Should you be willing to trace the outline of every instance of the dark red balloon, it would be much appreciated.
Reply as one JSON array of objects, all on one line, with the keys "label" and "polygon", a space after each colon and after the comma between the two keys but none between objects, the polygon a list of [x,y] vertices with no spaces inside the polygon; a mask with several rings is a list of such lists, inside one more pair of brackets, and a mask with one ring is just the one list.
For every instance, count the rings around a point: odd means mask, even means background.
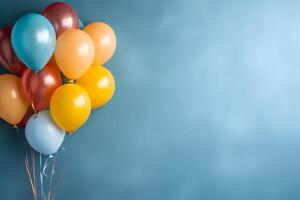
[{"label": "dark red balloon", "polygon": [[23,93],[26,98],[31,104],[35,111],[41,111],[47,109],[49,106],[51,98],[54,92],[58,87],[62,85],[62,80],[60,72],[57,66],[53,64],[49,63],[44,67],[44,68],[37,73],[29,69],[25,70],[21,78],[21,84]]},{"label": "dark red balloon", "polygon": [[76,12],[71,6],[66,3],[60,2],[56,2],[47,6],[43,12],[43,14],[52,24],[56,32],[56,36],[58,37],[61,33],[68,29],[74,28],[78,28],[79,26],[78,16]]},{"label": "dark red balloon", "polygon": [[12,48],[10,36],[11,36],[11,32],[12,28],[11,26],[1,29],[0,30],[0,64],[5,68],[12,73],[16,75],[21,76],[24,69],[26,69],[25,65],[20,61],[14,52]]},{"label": "dark red balloon", "polygon": [[26,113],[21,121],[20,123],[19,121],[19,125],[23,127],[25,127],[27,123],[27,122],[29,119],[34,113],[34,111],[32,107],[28,107],[28,109]]}]

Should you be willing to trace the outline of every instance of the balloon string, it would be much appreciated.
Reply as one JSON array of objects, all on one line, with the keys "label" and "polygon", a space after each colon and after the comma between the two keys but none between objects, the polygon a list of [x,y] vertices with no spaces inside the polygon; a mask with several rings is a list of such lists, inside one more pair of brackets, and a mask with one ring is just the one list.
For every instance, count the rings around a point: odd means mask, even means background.
[{"label": "balloon string", "polygon": [[35,190],[36,190],[36,178],[34,177],[36,177],[35,173],[36,175],[35,170],[35,152],[32,148],[32,164],[33,178],[33,182]]},{"label": "balloon string", "polygon": [[[57,184],[53,185],[52,190],[52,196],[51,200],[55,200],[54,199],[56,192],[59,188],[59,186],[60,188],[63,181],[63,179],[65,175],[66,167],[64,163],[62,166],[62,168],[63,169],[59,170],[59,173],[57,177],[57,180],[55,181],[56,183]],[[56,174],[55,171],[54,165],[53,167],[52,165],[53,172],[52,170],[52,175]],[[63,147],[62,146],[62,150],[64,151],[67,149]],[[54,159],[54,162],[56,162],[56,159]],[[51,180],[50,184],[52,182]]]},{"label": "balloon string", "polygon": [[52,180],[55,173],[55,169],[54,171],[55,167],[55,162],[56,162],[54,157],[53,161],[51,173],[49,184],[48,196],[48,200],[52,200],[51,199],[52,192],[51,194],[52,190]]},{"label": "balloon string", "polygon": [[[27,152],[24,160],[26,168],[27,173],[31,186],[31,187],[33,194],[34,200],[37,200],[37,194],[35,184],[35,177],[33,182],[33,180],[30,172],[30,170],[29,163],[27,154]],[[35,164],[36,163],[32,163],[34,167]]]},{"label": "balloon string", "polygon": [[[41,184],[43,188],[43,193],[42,191],[43,197],[44,200],[48,199],[49,200],[51,199],[52,191],[52,182],[53,176],[55,172],[54,168],[55,166],[55,157],[53,155],[49,155],[42,165],[43,165],[41,173],[42,179],[42,184]],[[49,179],[49,186],[47,198],[46,197],[43,184],[44,180],[43,182],[43,176],[44,176],[51,179]],[[46,174],[47,169],[51,164],[52,163],[51,172],[50,177]],[[52,162],[51,161],[52,157],[53,159],[54,157],[53,162]]]},{"label": "balloon string", "polygon": [[44,199],[45,200],[45,197],[43,185],[43,180],[42,165],[42,155],[40,152],[40,183],[41,197],[42,200]]},{"label": "balloon string", "polygon": [[43,171],[42,172],[45,177],[49,178],[50,177],[46,174],[46,170],[50,164],[49,160],[54,157],[51,155],[49,155],[45,162],[43,167]]}]

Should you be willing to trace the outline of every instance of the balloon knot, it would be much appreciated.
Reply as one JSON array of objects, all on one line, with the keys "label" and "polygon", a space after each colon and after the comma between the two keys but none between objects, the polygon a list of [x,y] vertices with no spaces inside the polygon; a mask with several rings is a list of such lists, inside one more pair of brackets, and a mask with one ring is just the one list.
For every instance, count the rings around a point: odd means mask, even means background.
[{"label": "balloon knot", "polygon": [[13,128],[17,129],[19,127],[16,125],[17,124],[13,125]]},{"label": "balloon knot", "polygon": [[74,83],[74,80],[71,79],[70,81],[69,79],[69,83]]},{"label": "balloon knot", "polygon": [[33,102],[32,100],[31,104],[32,110],[33,108],[34,113],[37,113]]}]

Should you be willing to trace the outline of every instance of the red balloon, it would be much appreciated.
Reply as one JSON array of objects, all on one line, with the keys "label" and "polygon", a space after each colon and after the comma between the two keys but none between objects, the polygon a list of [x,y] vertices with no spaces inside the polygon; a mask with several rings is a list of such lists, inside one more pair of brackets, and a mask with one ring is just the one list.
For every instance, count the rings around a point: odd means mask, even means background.
[{"label": "red balloon", "polygon": [[0,64],[5,68],[12,73],[16,75],[21,76],[24,69],[26,69],[25,65],[20,61],[14,52],[12,48],[10,36],[11,36],[11,32],[12,28],[11,26],[1,29],[0,30]]},{"label": "red balloon", "polygon": [[29,119],[34,113],[34,111],[32,107],[28,107],[28,109],[26,113],[21,121],[20,123],[19,121],[19,125],[23,127],[25,127],[27,123],[27,122]]},{"label": "red balloon", "polygon": [[47,6],[43,12],[43,14],[52,24],[56,32],[56,36],[58,37],[61,33],[68,29],[74,28],[78,28],[79,26],[78,16],[76,12],[69,4],[61,2],[56,2]]},{"label": "red balloon", "polygon": [[41,111],[47,109],[49,106],[52,95],[57,88],[62,85],[62,80],[60,72],[58,68],[58,67],[53,64],[48,63],[44,68],[37,73],[29,69],[25,70],[21,78],[21,84],[23,93],[26,98],[31,104],[34,110],[37,111]]}]

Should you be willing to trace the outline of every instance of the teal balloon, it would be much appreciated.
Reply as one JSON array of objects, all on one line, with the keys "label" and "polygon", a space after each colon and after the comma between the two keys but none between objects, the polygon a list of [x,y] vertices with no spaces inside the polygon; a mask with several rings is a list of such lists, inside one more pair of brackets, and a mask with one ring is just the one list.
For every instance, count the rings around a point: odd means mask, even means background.
[{"label": "teal balloon", "polygon": [[65,131],[57,126],[53,120],[48,110],[44,110],[46,111],[42,111],[35,115],[31,116],[26,125],[25,130],[25,135],[28,142],[33,149],[42,154],[47,155],[51,155],[57,152],[64,140],[65,135]]},{"label": "teal balloon", "polygon": [[80,19],[78,19],[79,24],[79,28],[82,29],[83,29],[85,25],[84,24],[82,20]]},{"label": "teal balloon", "polygon": [[32,13],[23,16],[18,19],[14,25],[11,36],[11,40],[12,46],[14,51],[18,57],[26,66],[34,71],[38,71],[44,67],[48,62],[52,56],[55,49],[56,43],[56,36],[55,31],[51,23],[43,16],[39,14]]}]

